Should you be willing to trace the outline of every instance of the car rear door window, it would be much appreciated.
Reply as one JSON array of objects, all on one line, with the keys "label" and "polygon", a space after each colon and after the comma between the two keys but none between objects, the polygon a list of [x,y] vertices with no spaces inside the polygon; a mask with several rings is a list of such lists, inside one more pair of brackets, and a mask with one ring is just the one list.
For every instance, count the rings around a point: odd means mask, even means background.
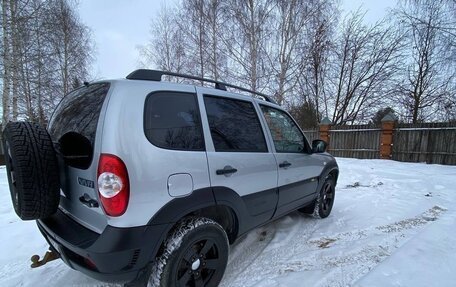
[{"label": "car rear door window", "polygon": [[58,141],[62,136],[70,132],[77,133],[88,139],[93,146],[95,137],[98,121],[102,106],[109,89],[110,85],[109,83],[101,83],[99,84],[92,84],[88,86],[84,86],[72,92],[64,97],[56,109],[49,123],[48,130],[54,141]]},{"label": "car rear door window", "polygon": [[63,157],[65,164],[77,168],[86,169],[90,166],[93,156],[93,150],[97,129],[99,119],[103,104],[110,87],[110,83],[97,83],[84,86],[70,93],[64,97],[57,107],[50,120],[48,127],[48,131],[54,143],[54,146],[58,152],[58,155]]},{"label": "car rear door window", "polygon": [[200,151],[204,150],[204,143],[200,115],[198,108],[196,94],[179,92],[172,92],[164,91],[162,92],[155,92],[147,97],[145,107],[145,133],[148,140],[153,144],[158,147],[177,150]]},{"label": "car rear door window", "polygon": [[212,139],[214,146],[216,152],[268,152],[263,132],[258,116],[252,103],[247,101],[238,100],[205,95],[204,100]]}]

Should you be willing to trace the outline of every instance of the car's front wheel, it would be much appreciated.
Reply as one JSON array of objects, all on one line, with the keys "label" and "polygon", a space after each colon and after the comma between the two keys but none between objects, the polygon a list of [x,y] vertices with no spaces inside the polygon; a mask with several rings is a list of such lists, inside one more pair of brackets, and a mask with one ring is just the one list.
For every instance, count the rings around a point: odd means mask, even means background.
[{"label": "car's front wheel", "polygon": [[151,286],[217,286],[220,282],[224,274],[227,263],[229,248],[228,238],[223,228],[217,223],[211,219],[190,217],[181,221],[165,242],[163,251],[152,270],[152,274],[150,280]]},{"label": "car's front wheel", "polygon": [[315,201],[314,201],[309,205],[302,208],[299,211],[306,214],[310,214],[316,218],[325,218],[329,216],[332,210],[335,198],[335,182],[332,176],[328,175],[325,179]]}]

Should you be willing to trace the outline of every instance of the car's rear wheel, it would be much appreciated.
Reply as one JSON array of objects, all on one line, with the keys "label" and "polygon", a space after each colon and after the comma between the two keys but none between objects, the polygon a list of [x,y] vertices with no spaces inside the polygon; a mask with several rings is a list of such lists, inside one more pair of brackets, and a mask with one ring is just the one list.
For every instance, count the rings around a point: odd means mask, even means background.
[{"label": "car's rear wheel", "polygon": [[60,198],[60,187],[58,165],[56,156],[51,139],[45,128],[35,123],[23,122],[11,122],[6,125],[3,134],[3,141],[6,164],[7,174],[13,206],[15,211],[20,218],[24,220],[32,220],[45,218],[55,213],[57,210]]},{"label": "car's rear wheel", "polygon": [[324,182],[321,188],[315,201],[308,205],[298,210],[306,214],[310,214],[316,218],[325,218],[329,216],[332,210],[335,198],[335,183],[333,177],[330,175],[326,177]]},{"label": "car's rear wheel", "polygon": [[229,247],[228,239],[224,230],[219,224],[212,220],[207,218],[199,218],[189,217],[180,222],[176,228],[165,242],[163,252],[157,260],[156,265],[153,267],[151,279],[152,286],[217,286],[220,282],[224,274],[227,263]]}]

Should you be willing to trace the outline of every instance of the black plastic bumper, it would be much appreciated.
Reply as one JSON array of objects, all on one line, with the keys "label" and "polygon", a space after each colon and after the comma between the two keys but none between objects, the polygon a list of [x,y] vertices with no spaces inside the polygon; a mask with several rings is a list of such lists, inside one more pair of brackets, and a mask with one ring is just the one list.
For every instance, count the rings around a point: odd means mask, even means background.
[{"label": "black plastic bumper", "polygon": [[59,209],[58,212],[47,219],[37,220],[38,227],[52,248],[60,254],[62,260],[73,269],[80,271],[89,276],[98,280],[109,282],[128,282],[135,279],[139,271],[147,266],[147,264],[153,260],[168,229],[169,224],[153,225],[147,225],[138,227],[126,228],[117,228],[108,225],[105,229],[102,234],[96,233],[81,225],[63,213]]}]

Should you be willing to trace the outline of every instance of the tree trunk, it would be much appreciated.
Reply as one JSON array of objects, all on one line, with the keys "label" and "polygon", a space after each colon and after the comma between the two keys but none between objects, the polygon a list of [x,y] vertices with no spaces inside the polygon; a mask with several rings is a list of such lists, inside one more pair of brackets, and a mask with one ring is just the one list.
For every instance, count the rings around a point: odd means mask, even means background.
[{"label": "tree trunk", "polygon": [[412,123],[416,124],[418,121],[419,104],[419,100],[415,100],[413,107],[412,122]]},{"label": "tree trunk", "polygon": [[11,61],[9,37],[9,27],[8,19],[9,21],[8,13],[9,9],[7,0],[2,0],[2,22],[3,44],[3,50],[2,52],[4,69],[3,67],[3,82],[2,101],[3,115],[2,119],[3,127],[9,121],[9,117],[10,105],[9,107],[10,99],[10,81],[11,77],[10,70]]},{"label": "tree trunk", "polygon": [[257,88],[257,52],[258,54],[257,47],[257,43],[255,21],[255,14],[254,2],[253,0],[249,0],[250,24],[250,52],[251,74],[251,90],[256,92]]},{"label": "tree trunk", "polygon": [[17,122],[18,114],[18,99],[19,73],[18,66],[20,54],[19,56],[19,36],[17,17],[17,0],[10,0],[10,4],[9,6],[10,10],[11,28],[11,33],[12,55],[10,64],[12,75],[12,120]]}]

